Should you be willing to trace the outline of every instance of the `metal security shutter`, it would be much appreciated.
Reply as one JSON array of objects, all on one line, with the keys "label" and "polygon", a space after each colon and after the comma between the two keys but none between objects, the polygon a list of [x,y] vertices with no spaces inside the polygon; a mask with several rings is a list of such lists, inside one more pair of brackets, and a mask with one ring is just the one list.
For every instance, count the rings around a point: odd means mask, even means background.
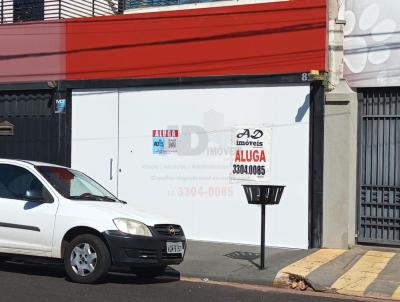
[{"label": "metal security shutter", "polygon": [[359,200],[359,220],[358,243],[373,243],[385,245],[400,245],[400,118],[400,87],[392,88],[375,88],[361,89],[359,109],[360,113],[359,120],[360,124],[359,173],[360,189]]},{"label": "metal security shutter", "polygon": [[70,159],[70,131],[68,125],[68,114],[55,114],[53,106],[54,94],[52,90],[46,90],[42,91],[21,91],[0,92],[0,124],[6,122],[11,123],[14,127],[14,135],[0,135],[0,158],[22,159],[48,162],[58,164],[69,165]]}]

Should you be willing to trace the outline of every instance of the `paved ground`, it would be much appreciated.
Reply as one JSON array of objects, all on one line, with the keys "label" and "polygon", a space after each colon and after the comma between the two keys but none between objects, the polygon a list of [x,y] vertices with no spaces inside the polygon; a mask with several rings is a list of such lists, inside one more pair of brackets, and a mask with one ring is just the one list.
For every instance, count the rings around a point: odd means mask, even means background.
[{"label": "paved ground", "polygon": [[[39,298],[48,295],[59,300],[69,297],[69,301],[90,301],[94,297],[107,301],[114,297],[122,302],[126,296],[135,297],[146,295],[150,301],[162,299],[168,301],[183,301],[193,293],[193,301],[226,301],[221,289],[216,288],[213,281],[246,284],[247,288],[255,286],[262,291],[272,285],[284,286],[288,288],[291,280],[295,280],[294,285],[299,284],[296,280],[304,280],[318,291],[347,295],[400,300],[400,250],[395,250],[359,247],[349,250],[322,249],[318,250],[303,250],[270,248],[266,249],[266,270],[259,270],[259,247],[252,246],[190,241],[184,263],[170,269],[167,277],[159,280],[141,280],[129,274],[112,274],[104,285],[86,286],[69,283],[64,280],[64,271],[54,266],[43,270],[40,266],[25,266],[8,263],[0,265],[0,301],[5,301],[16,295],[20,301],[29,300],[33,297]],[[303,301],[300,297],[291,297],[292,291],[281,295],[276,293],[259,294],[240,292],[244,289],[230,288],[226,291],[227,301],[235,295],[237,301],[289,301]],[[181,282],[193,280],[190,278],[197,278],[198,284]],[[210,296],[217,295],[213,300],[209,300]],[[337,298],[343,299],[342,295]]]},{"label": "paved ground", "polygon": [[260,258],[260,248],[256,246],[214,243],[194,241],[189,241],[185,260],[179,267],[180,272],[185,276],[204,278],[215,280],[233,281],[247,283],[251,283],[267,285],[272,285],[277,274],[281,269],[313,253],[313,250],[284,249],[285,248],[266,248],[266,270],[259,270]]},{"label": "paved ground", "polygon": [[333,292],[348,295],[367,297],[374,297],[400,300],[400,249],[386,249],[373,247],[357,247],[350,250],[327,249],[317,250],[303,250],[272,248],[266,248],[267,261],[266,269],[261,272],[258,268],[260,257],[259,247],[252,246],[190,241],[185,261],[179,268],[183,276],[190,276],[209,279],[254,284],[288,286],[290,276],[298,280],[306,280],[315,290]]},{"label": "paved ground", "polygon": [[70,302],[77,301],[82,302],[139,301],[150,302],[154,301],[173,302],[200,302],[209,301],[222,302],[235,301],[258,302],[262,301],[269,302],[340,302],[355,301],[340,297],[327,297],[311,295],[301,295],[291,292],[263,287],[263,290],[246,289],[213,284],[179,281],[179,272],[171,270],[166,276],[154,280],[138,279],[134,275],[118,273],[110,274],[104,283],[96,285],[81,285],[66,281],[62,268],[53,266],[31,265],[24,265],[12,263],[2,263],[0,267],[0,301],[13,301],[20,302],[45,301]]}]

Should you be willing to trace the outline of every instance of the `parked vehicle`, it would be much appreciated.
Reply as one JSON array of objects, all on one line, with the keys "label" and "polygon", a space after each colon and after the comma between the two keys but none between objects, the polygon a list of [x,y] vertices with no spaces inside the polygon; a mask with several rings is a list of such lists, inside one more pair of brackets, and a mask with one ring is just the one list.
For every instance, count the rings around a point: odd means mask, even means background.
[{"label": "parked vehicle", "polygon": [[181,227],[166,220],[132,208],[109,192],[95,181],[81,172],[64,167],[44,163],[16,160],[0,159],[0,259],[18,255],[63,259],[66,272],[71,280],[81,283],[94,283],[105,277],[111,265],[131,267],[134,273],[141,275],[154,276],[163,272],[168,265],[181,263],[184,258],[186,243],[185,235]]}]

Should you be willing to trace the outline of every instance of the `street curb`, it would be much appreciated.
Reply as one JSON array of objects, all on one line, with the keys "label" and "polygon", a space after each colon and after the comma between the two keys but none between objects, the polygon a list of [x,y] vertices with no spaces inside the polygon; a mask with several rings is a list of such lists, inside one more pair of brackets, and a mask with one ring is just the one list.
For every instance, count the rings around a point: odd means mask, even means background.
[{"label": "street curb", "polygon": [[[207,277],[206,275],[194,274],[186,274],[182,273],[180,278],[198,279],[204,281],[202,282],[207,282],[208,280],[218,282],[229,282],[254,286],[267,286],[271,287],[275,286],[274,281],[274,279],[264,280],[253,280],[236,278],[222,277]],[[286,287],[287,285],[286,283],[281,286],[276,286],[279,287]]]},{"label": "street curb", "polygon": [[291,284],[293,279],[304,279],[308,284],[311,289],[316,292],[334,294],[339,296],[363,298],[378,299],[389,301],[397,301],[390,296],[386,296],[380,293],[376,293],[370,292],[368,295],[363,292],[358,292],[354,291],[353,293],[349,293],[341,292],[334,288],[330,287],[326,287],[319,285],[311,280],[304,277],[292,274],[291,273],[279,272],[276,277],[273,283],[274,286],[282,288],[287,288],[287,287],[291,288]]},{"label": "street curb", "polygon": [[285,287],[290,286],[290,275],[286,273],[280,272],[279,272],[273,281],[273,286],[281,287]]},{"label": "street curb", "polygon": [[[288,293],[294,293],[292,294],[311,296],[329,297],[333,299],[337,299],[340,297],[345,300],[353,301],[358,301],[367,302],[365,301],[377,302],[376,298],[377,299],[388,301],[393,301],[391,298],[383,297],[378,295],[374,296],[354,296],[342,294],[337,293],[328,291],[323,292],[311,290],[305,291],[304,292],[297,290],[288,290],[288,286],[280,286],[281,284],[278,280],[277,282],[277,286],[274,286],[266,284],[262,285],[258,284],[252,284],[234,281],[221,281],[213,279],[194,277],[182,276],[180,281],[187,282],[202,283],[212,285],[233,287],[235,288],[247,290],[254,290],[262,292],[269,292],[274,291]],[[286,280],[285,276],[280,280]],[[284,281],[282,284],[287,285]]]},{"label": "street curb", "polygon": [[316,292],[323,292],[336,293],[336,291],[334,291],[330,288],[324,287],[304,276],[300,275],[293,274],[289,272],[279,272],[276,277],[273,283],[275,285],[273,286],[284,287],[289,287],[293,289],[297,288],[300,282],[304,282],[302,283],[307,287],[303,288],[300,288],[300,290],[304,290],[308,288],[309,287]]},{"label": "street curb", "polygon": [[288,289],[292,288],[294,293],[300,291],[291,287],[292,281],[295,280],[304,280],[312,291],[318,293],[323,293],[346,297],[363,298],[379,299],[389,301],[396,301],[389,297],[371,293],[367,295],[354,293],[355,294],[347,294],[338,292],[335,288],[327,288],[320,285],[312,280],[308,279],[303,276],[292,274],[289,272],[279,272],[273,280],[264,282],[252,282],[248,280],[237,280],[230,278],[206,278],[208,277],[192,274],[181,274],[181,281],[191,281],[195,280],[198,282],[213,284],[216,283],[223,285],[233,284],[236,286],[243,287],[249,289],[260,290],[264,287],[271,287],[283,289]]}]

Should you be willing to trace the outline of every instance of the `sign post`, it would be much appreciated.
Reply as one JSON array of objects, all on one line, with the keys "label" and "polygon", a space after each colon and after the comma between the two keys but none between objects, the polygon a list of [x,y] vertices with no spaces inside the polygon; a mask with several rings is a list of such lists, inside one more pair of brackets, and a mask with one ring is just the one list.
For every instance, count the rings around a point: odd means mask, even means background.
[{"label": "sign post", "polygon": [[262,271],[265,267],[265,213],[266,205],[275,205],[279,204],[285,186],[267,185],[243,185],[247,199],[249,204],[254,204],[261,205],[261,254],[260,252],[261,259],[260,268]]},{"label": "sign post", "polygon": [[265,221],[266,205],[270,205],[279,204],[283,191],[285,186],[269,185],[271,168],[271,153],[272,129],[267,127],[244,126],[234,128],[232,134],[232,142],[234,150],[234,155],[232,167],[231,178],[232,182],[240,183],[243,185],[248,203],[253,204],[261,205],[261,237],[260,268],[262,271],[265,267]]},{"label": "sign post", "polygon": [[260,269],[263,270],[265,267],[265,204],[262,204],[261,207],[262,210],[261,215],[261,257],[260,261],[261,261],[260,265]]}]

